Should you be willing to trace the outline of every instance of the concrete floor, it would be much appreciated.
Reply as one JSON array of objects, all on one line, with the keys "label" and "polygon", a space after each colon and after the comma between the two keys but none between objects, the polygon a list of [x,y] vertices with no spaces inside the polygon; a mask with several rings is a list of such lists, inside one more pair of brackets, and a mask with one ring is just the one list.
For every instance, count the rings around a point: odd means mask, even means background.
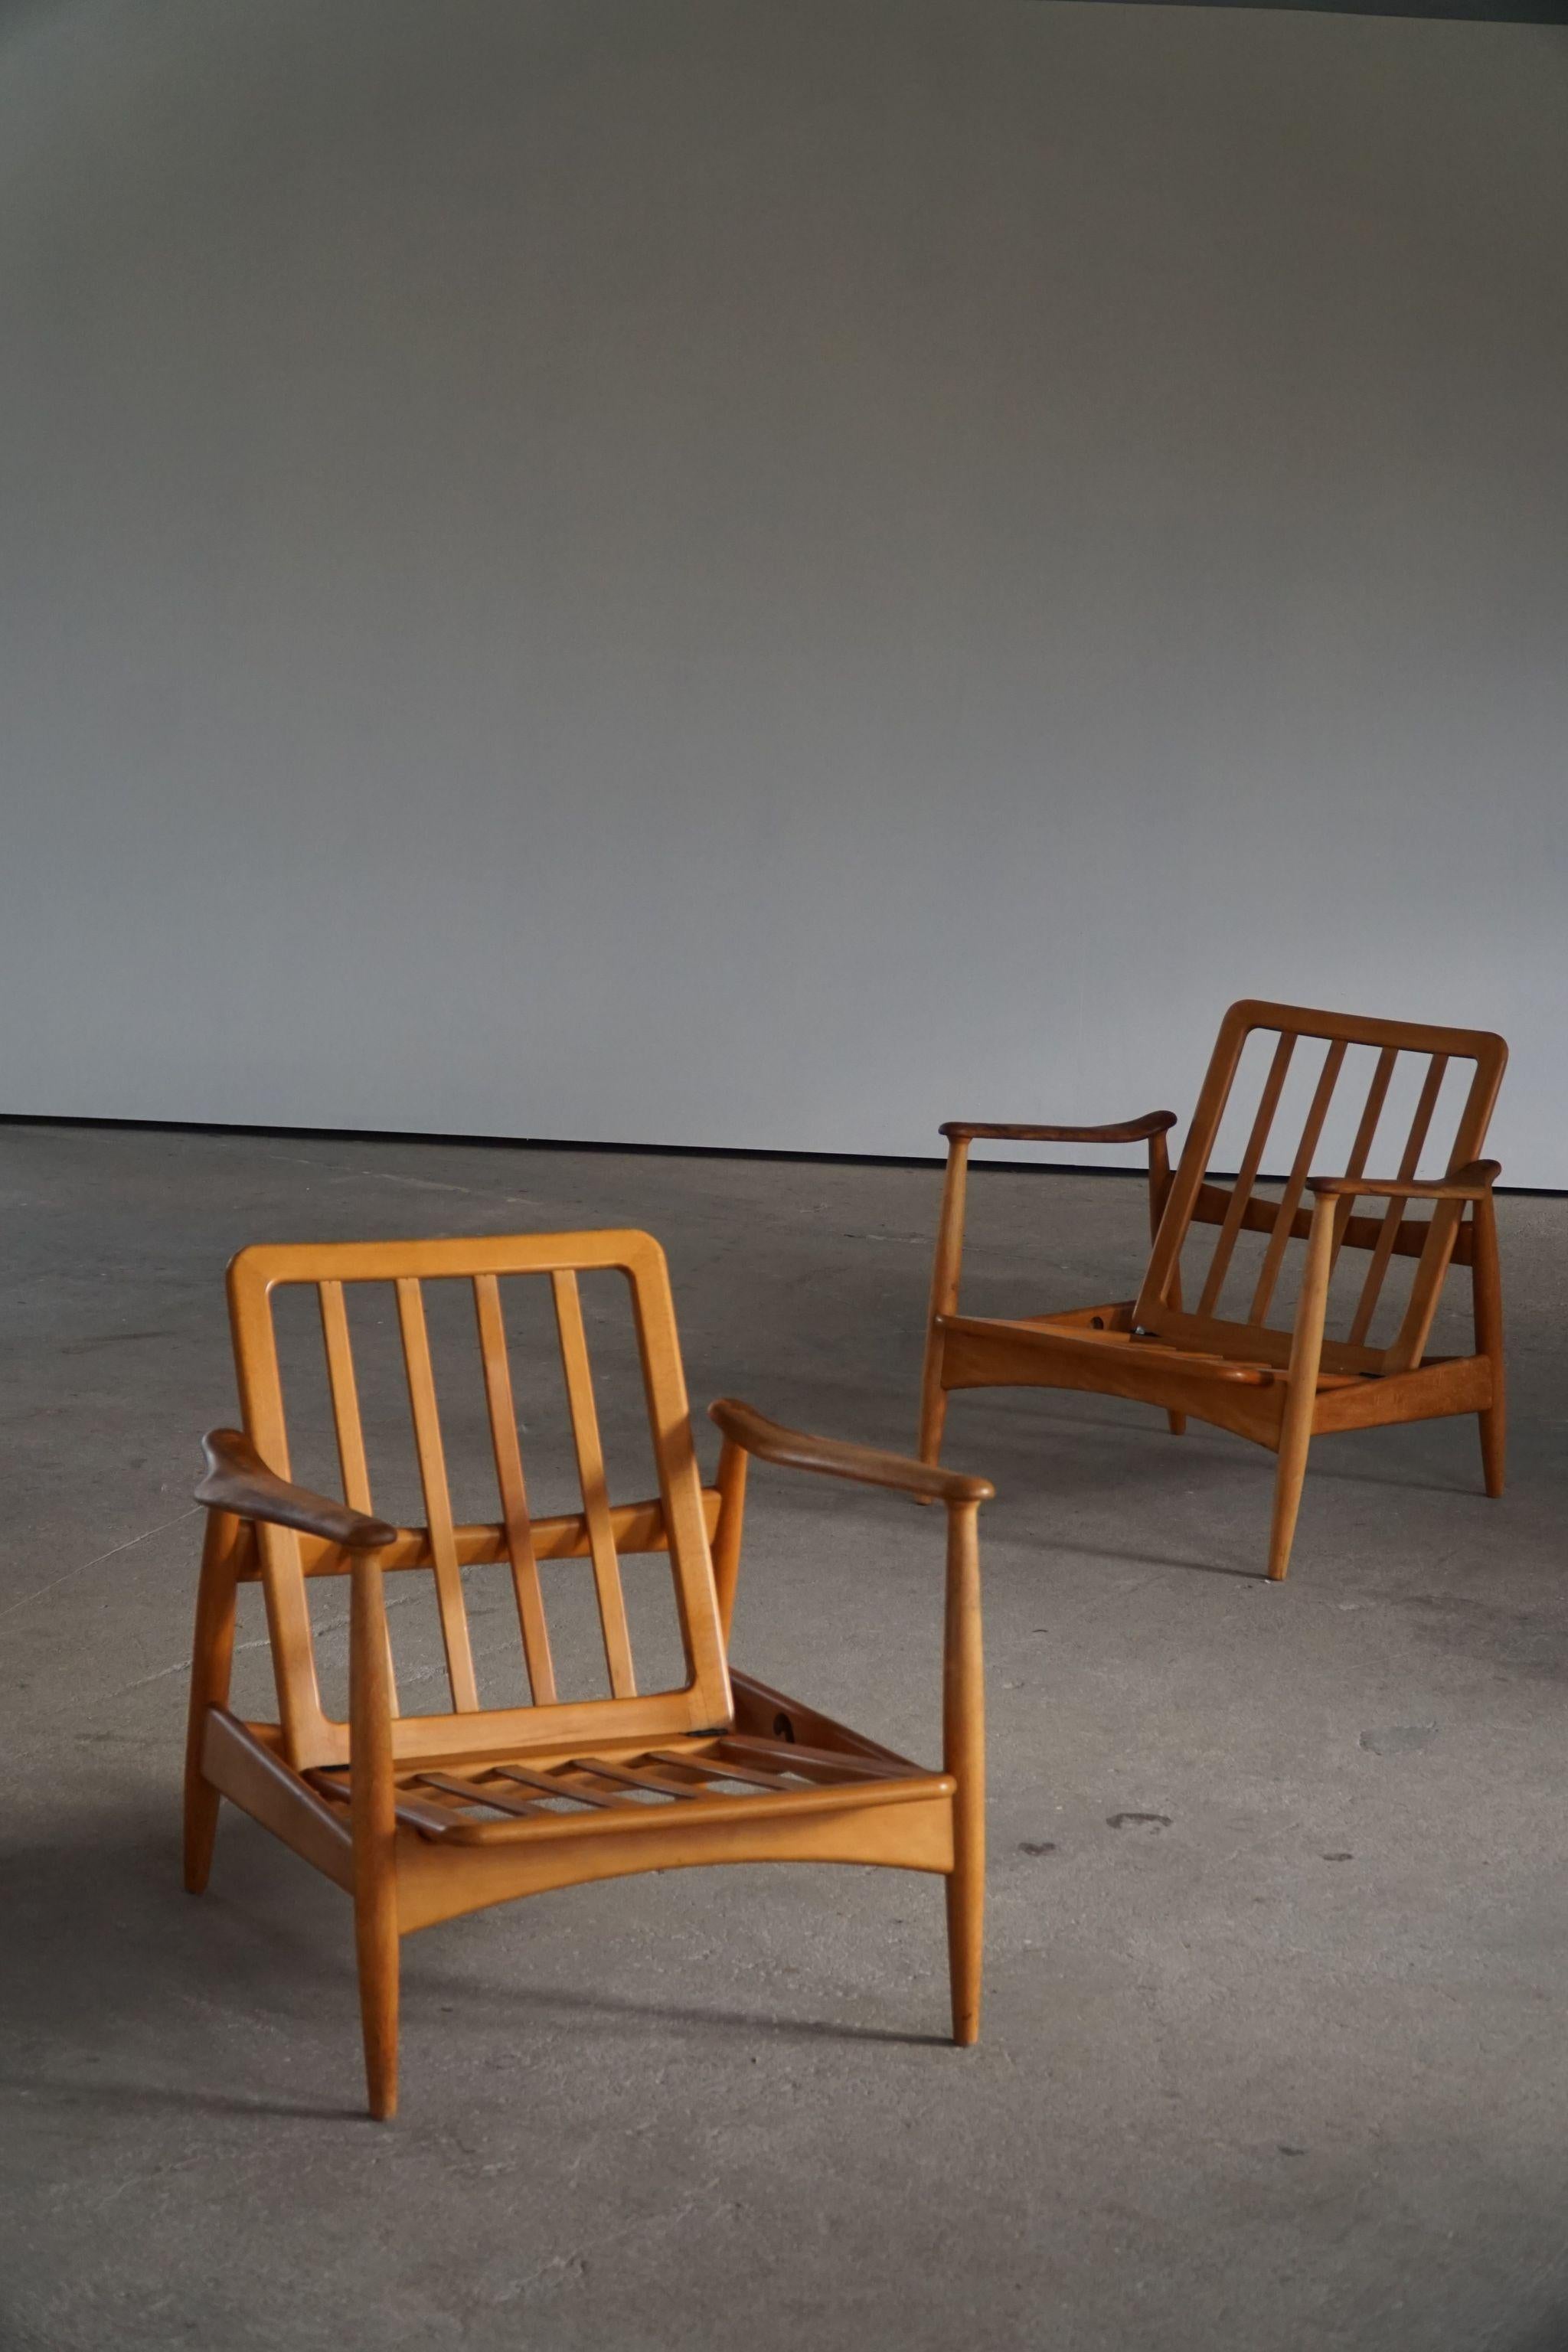
[{"label": "concrete floor", "polygon": [[[405,1947],[403,2119],[363,2121],[349,1915],[342,1896],[238,1814],[226,1814],[210,1895],[195,1903],[177,1882],[177,1782],[198,1527],[189,1498],[200,1431],[233,1412],[221,1268],[244,1241],[637,1223],[669,1249],[693,1398],[732,1391],[804,1425],[908,1447],[938,1178],[927,1171],[36,1128],[0,1131],[5,1185],[4,1678],[7,1730],[1,2341],[8,2351],[490,2347],[688,2352],[710,2345],[1296,2352],[1305,2346],[1542,2352],[1568,2345],[1568,1501],[1563,1407],[1568,1202],[1515,1199],[1502,1206],[1515,1416],[1510,1495],[1484,1501],[1472,1423],[1341,1438],[1318,1449],[1289,1585],[1260,1583],[1271,1465],[1254,1449],[1112,1402],[1011,1392],[955,1402],[948,1458],[994,1475],[1000,1497],[984,1517],[992,1805],[987,2011],[978,2050],[947,2047],[940,1887],[919,1877],[823,1868],[682,1874],[562,1893],[427,1932]],[[735,1644],[738,1663],[920,1756],[936,1754],[941,1525],[900,1500],[759,1471]],[[975,1183],[973,1303],[1080,1304],[1131,1289],[1144,1247],[1140,1190],[1125,1181],[995,1173]]]}]

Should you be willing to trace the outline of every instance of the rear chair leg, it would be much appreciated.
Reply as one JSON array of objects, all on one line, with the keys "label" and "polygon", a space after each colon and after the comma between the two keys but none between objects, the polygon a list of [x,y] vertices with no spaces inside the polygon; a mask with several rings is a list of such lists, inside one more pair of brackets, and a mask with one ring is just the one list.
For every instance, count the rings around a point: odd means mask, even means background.
[{"label": "rear chair leg", "polygon": [[1168,1409],[1167,1417],[1170,1432],[1173,1435],[1180,1436],[1185,1433],[1187,1423],[1186,1413]]},{"label": "rear chair leg", "polygon": [[1500,1279],[1494,1205],[1489,1192],[1473,1209],[1473,1275],[1477,1350],[1490,1359],[1492,1390],[1490,1405],[1478,1414],[1486,1493],[1495,1499],[1504,1492],[1506,1442],[1506,1407]]},{"label": "rear chair leg", "polygon": [[200,1895],[208,1883],[221,1801],[220,1791],[206,1780],[203,1769],[203,1748],[209,1709],[227,1704],[235,1635],[237,1571],[247,1536],[240,1522],[229,1514],[213,1509],[208,1515],[200,1575],[193,1651],[184,1778],[184,1881],[186,1890]]},{"label": "rear chair leg", "polygon": [[1501,1497],[1505,1487],[1506,1444],[1506,1405],[1503,1398],[1500,1365],[1494,1365],[1494,1403],[1478,1414],[1486,1493],[1490,1498]]},{"label": "rear chair leg", "polygon": [[184,1793],[183,1854],[184,1890],[196,1895],[205,1893],[209,1878],[221,1802],[220,1792],[197,1773],[187,1772]]},{"label": "rear chair leg", "polygon": [[918,1459],[934,1467],[939,1463],[948,1408],[948,1393],[941,1384],[942,1335],[933,1331],[928,1343],[927,1370],[923,1384],[919,1434]]}]

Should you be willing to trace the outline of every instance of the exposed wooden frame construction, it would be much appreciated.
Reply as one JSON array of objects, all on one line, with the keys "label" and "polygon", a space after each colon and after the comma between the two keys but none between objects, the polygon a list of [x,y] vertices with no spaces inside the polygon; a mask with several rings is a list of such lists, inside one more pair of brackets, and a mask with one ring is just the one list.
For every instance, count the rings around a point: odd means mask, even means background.
[{"label": "exposed wooden frame construction", "polygon": [[[1507,1058],[1504,1040],[1490,1033],[1356,1017],[1249,999],[1226,1012],[1177,1170],[1171,1172],[1165,1140],[1176,1116],[1165,1110],[1112,1127],[945,1124],[950,1148],[933,1271],[920,1420],[919,1456],[933,1465],[940,1457],[949,1393],[963,1387],[1036,1386],[1110,1393],[1163,1406],[1176,1434],[1191,1414],[1273,1449],[1279,1459],[1267,1574],[1275,1582],[1286,1578],[1310,1441],[1328,1433],[1473,1412],[1479,1416],[1486,1493],[1500,1496],[1504,1481],[1505,1401],[1500,1288],[1492,1189],[1499,1165],[1479,1158]],[[1148,1144],[1152,1253],[1137,1298],[1041,1316],[978,1317],[959,1312],[967,1169],[973,1141],[1000,1138],[1055,1142]],[[1323,1041],[1324,1055],[1279,1201],[1255,1193],[1293,1056],[1301,1039]],[[1278,1037],[1237,1175],[1216,1181],[1208,1165],[1247,1038],[1258,1030]],[[1331,1175],[1311,1172],[1331,1100],[1349,1047],[1373,1047],[1377,1055],[1345,1169]],[[1400,1054],[1425,1057],[1426,1072],[1394,1176],[1365,1174]],[[1426,1353],[1447,1272],[1456,1262],[1472,1271],[1475,1352],[1452,1358]],[[1442,1179],[1415,1180],[1447,1072],[1456,1062],[1474,1065]],[[1345,1339],[1326,1335],[1330,1280],[1343,1249],[1365,1250],[1370,1262]],[[1270,1235],[1244,1318],[1215,1313],[1241,1232]],[[1417,1260],[1400,1328],[1384,1346],[1368,1344],[1384,1279],[1394,1255]],[[1194,1309],[1183,1305],[1181,1254],[1194,1225],[1220,1227]],[[1288,1245],[1305,1240],[1306,1261],[1291,1323],[1268,1322]],[[1363,1199],[1388,1204],[1378,1217],[1355,1213]]]},{"label": "exposed wooden frame construction", "polygon": [[[446,1918],[550,1887],[689,1864],[800,1859],[875,1864],[934,1873],[946,1879],[953,2039],[978,2036],[984,1875],[984,1744],[977,1516],[988,1482],[784,1429],[729,1400],[711,1408],[724,1439],[715,1486],[700,1486],[664,1256],[646,1234],[616,1232],[245,1250],[230,1265],[229,1296],[245,1431],[215,1430],[196,1496],[208,1509],[196,1613],[185,1780],[185,1885],[205,1887],[223,1796],[251,1814],[353,1896],[370,2112],[395,2112],[400,1937]],[[925,1769],[728,1667],[750,1456],[943,1503],[948,1525],[942,1769]],[[551,1282],[583,1498],[581,1513],[534,1518],[527,1499],[498,1282],[510,1275],[542,1275]],[[403,1528],[374,1517],[344,1286],[393,1283],[425,1499],[426,1525]],[[614,1507],[607,1496],[577,1275],[606,1267],[624,1273],[631,1290],[659,1491],[654,1499]],[[471,1284],[500,1512],[493,1524],[453,1523],[421,1284],[452,1277]],[[290,1283],[317,1288],[345,1499],[327,1498],[292,1483],[271,1297]],[[387,1624],[386,1578],[414,1570],[434,1579],[453,1706],[436,1715],[400,1714]],[[532,1704],[480,1707],[461,1571],[482,1561],[510,1565]],[[567,1701],[558,1695],[540,1564],[584,1559],[593,1576],[611,1696]],[[668,1556],[687,1671],[680,1688],[638,1694],[620,1578],[623,1557]],[[228,1706],[237,1588],[262,1584],[279,1710],[277,1723],[240,1720]],[[349,1718],[326,1714],[318,1683],[305,1580],[344,1574],[352,1579]]]}]

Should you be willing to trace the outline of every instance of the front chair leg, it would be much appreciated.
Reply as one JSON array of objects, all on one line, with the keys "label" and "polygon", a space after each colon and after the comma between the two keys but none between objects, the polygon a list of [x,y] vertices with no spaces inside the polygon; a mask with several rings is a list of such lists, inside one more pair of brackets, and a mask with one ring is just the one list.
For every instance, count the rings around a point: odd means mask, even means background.
[{"label": "front chair leg", "polygon": [[387,2121],[396,2113],[397,2095],[399,1957],[395,1853],[395,1792],[392,1743],[392,1706],[384,1595],[380,1560],[362,1552],[353,1559],[350,1645],[351,1799],[355,1934],[368,2102],[372,2117]]},{"label": "front chair leg", "polygon": [[1293,1397],[1279,1450],[1268,1553],[1268,1580],[1280,1582],[1287,1577],[1303,1486],[1310,1436],[1310,1414],[1304,1415],[1305,1426],[1291,1430]]},{"label": "front chair leg", "polygon": [[1289,1371],[1289,1391],[1281,1430],[1268,1570],[1268,1580],[1284,1581],[1289,1566],[1312,1432],[1329,1286],[1336,1238],[1336,1207],[1328,1198],[1315,1206],[1297,1314]]},{"label": "front chair leg", "polygon": [[958,1782],[952,1802],[954,1857],[945,1891],[953,2042],[963,2047],[977,2042],[980,2025],[984,1901],[984,1736],[983,1660],[976,1505],[950,1505],[944,1649],[944,1768]]},{"label": "front chair leg", "polygon": [[961,1853],[946,1884],[946,1913],[953,2042],[960,2046],[973,2046],[979,2039],[984,1935],[984,1847],[982,1840],[977,1855],[973,1848]]},{"label": "front chair leg", "polygon": [[399,1999],[399,1943],[394,1887],[391,1882],[366,1896],[355,1888],[355,1931],[363,2038],[369,2112],[375,2120],[389,2120],[395,2115],[397,2103]]}]

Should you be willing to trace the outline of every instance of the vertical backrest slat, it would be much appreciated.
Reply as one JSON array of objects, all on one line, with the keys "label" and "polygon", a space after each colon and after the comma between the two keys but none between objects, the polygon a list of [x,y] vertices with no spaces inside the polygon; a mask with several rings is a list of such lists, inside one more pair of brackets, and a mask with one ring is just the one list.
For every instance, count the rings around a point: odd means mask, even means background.
[{"label": "vertical backrest slat", "polygon": [[1294,1034],[1280,1034],[1261,1096],[1249,1139],[1215,1245],[1197,1311],[1201,1316],[1211,1316],[1220,1294],[1266,1146],[1296,1043]]},{"label": "vertical backrest slat", "polygon": [[[1384,1370],[1396,1371],[1415,1367],[1423,1357],[1455,1244],[1466,1213],[1461,1204],[1438,1202],[1432,1211],[1427,1239],[1418,1261],[1401,1328],[1384,1357]],[[1479,1060],[1447,1163],[1449,1173],[1479,1156],[1500,1077],[1500,1063],[1489,1067]]]},{"label": "vertical backrest slat", "polygon": [[[1405,1213],[1405,1204],[1396,1200],[1389,1202],[1372,1255],[1350,1333],[1351,1345],[1363,1346],[1376,1308],[1399,1226]],[[1414,1180],[1449,1061],[1447,1054],[1434,1053],[1431,1058],[1396,1175],[1401,1181]]]},{"label": "vertical backrest slat", "polygon": [[453,1522],[420,1279],[401,1276],[395,1279],[397,1307],[446,1658],[454,1706],[460,1711],[477,1711],[479,1701]]},{"label": "vertical backrest slat", "polygon": [[522,1643],[533,1703],[552,1704],[557,1694],[521,1454],[505,1331],[497,1276],[486,1274],[474,1276],[472,1283],[494,1458]]},{"label": "vertical backrest slat", "polygon": [[1254,1326],[1263,1324],[1283,1258],[1346,1050],[1346,1041],[1337,1038],[1330,1044],[1275,1223],[1247,1318]]},{"label": "vertical backrest slat", "polygon": [[[373,1516],[374,1510],[342,1284],[324,1279],[317,1287],[344,1500],[354,1509]],[[395,1717],[400,1710],[389,1630],[386,1648],[392,1714]]]},{"label": "vertical backrest slat", "polygon": [[[1399,1054],[1398,1046],[1385,1046],[1379,1054],[1352,1147],[1343,1174],[1351,1178],[1359,1178],[1364,1171]],[[1347,1197],[1336,1213],[1336,1226],[1331,1253],[1330,1277],[1343,1244],[1344,1234],[1356,1205],[1354,1199]]]},{"label": "vertical backrest slat", "polygon": [[1135,1328],[1156,1330],[1165,1311],[1174,1308],[1175,1294],[1180,1286],[1180,1257],[1241,1055],[1252,1026],[1252,1005],[1245,1001],[1230,1007],[1224,1018],[1166,1198],[1145,1275],[1131,1315]]},{"label": "vertical backrest slat", "polygon": [[[321,1745],[325,1722],[316,1666],[311,1622],[300,1563],[299,1537],[289,1530],[264,1524],[258,1528],[267,1624],[286,1752],[296,1765],[328,1760]],[[241,1253],[229,1265],[226,1287],[244,1427],[268,1467],[286,1479],[290,1475],[290,1461],[268,1282],[254,1269],[258,1252]]]},{"label": "vertical backrest slat", "polygon": [[618,1562],[611,1525],[601,1443],[576,1272],[565,1269],[552,1272],[552,1286],[585,1519],[587,1524],[607,1670],[616,1697],[635,1696],[636,1686]]},{"label": "vertical backrest slat", "polygon": [[371,1516],[373,1505],[342,1284],[326,1279],[317,1285],[344,1500],[354,1509]]}]

